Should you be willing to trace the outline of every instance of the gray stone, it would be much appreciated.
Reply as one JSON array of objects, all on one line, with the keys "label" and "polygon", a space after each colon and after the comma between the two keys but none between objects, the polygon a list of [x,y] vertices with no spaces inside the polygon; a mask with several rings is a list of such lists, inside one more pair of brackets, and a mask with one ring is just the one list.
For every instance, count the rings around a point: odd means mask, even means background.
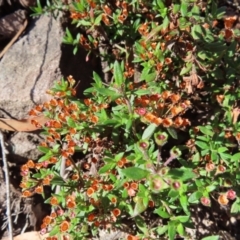
[{"label": "gray stone", "polygon": [[61,44],[63,33],[61,28],[60,21],[48,16],[42,16],[38,19],[32,20],[30,25],[26,34],[13,45],[6,53],[3,57],[0,63],[0,87],[1,91],[0,98],[0,117],[10,117],[20,119],[26,118],[28,112],[34,105],[45,102],[50,97],[45,93],[47,89],[52,87],[54,81],[61,78],[61,73],[59,68],[61,57]]},{"label": "gray stone", "polygon": [[10,140],[8,148],[9,152],[9,159],[12,161],[18,162],[18,163],[22,162],[24,163],[27,159],[31,159],[35,160],[39,158],[41,154],[41,153],[37,148],[40,142],[42,142],[44,139],[40,136],[34,133],[20,132],[18,132],[13,135]]}]

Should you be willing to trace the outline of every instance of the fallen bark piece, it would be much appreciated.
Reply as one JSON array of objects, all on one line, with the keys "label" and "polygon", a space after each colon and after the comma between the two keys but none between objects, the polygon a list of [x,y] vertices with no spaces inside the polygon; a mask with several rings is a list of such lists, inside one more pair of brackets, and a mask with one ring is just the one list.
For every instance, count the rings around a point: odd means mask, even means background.
[{"label": "fallen bark piece", "polygon": [[0,118],[0,128],[5,130],[14,131],[22,131],[26,132],[38,130],[42,128],[42,127],[49,119],[42,115],[41,116],[33,117],[26,119],[18,120],[14,119],[10,119]]}]

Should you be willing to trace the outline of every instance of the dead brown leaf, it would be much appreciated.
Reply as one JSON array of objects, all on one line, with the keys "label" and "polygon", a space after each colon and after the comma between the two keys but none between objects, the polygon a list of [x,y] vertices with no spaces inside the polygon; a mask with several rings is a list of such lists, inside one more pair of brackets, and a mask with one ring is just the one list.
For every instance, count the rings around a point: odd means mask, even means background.
[{"label": "dead brown leaf", "polygon": [[34,117],[31,117],[27,119],[18,120],[14,119],[10,119],[0,118],[0,129],[2,129],[12,131],[24,131],[28,132],[29,131],[33,131],[41,129],[41,125],[42,127],[49,119],[42,115]]},{"label": "dead brown leaf", "polygon": [[233,109],[232,114],[233,124],[235,124],[238,120],[238,119],[240,112],[240,108],[236,107],[238,108],[235,108]]}]

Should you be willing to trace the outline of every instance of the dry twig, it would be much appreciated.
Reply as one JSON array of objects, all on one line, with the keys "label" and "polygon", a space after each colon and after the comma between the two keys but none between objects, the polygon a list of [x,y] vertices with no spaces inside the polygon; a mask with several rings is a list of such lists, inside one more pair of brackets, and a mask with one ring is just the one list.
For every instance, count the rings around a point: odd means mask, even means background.
[{"label": "dry twig", "polygon": [[10,191],[10,187],[9,176],[8,165],[6,155],[6,151],[4,143],[4,137],[2,132],[0,130],[0,138],[2,153],[2,157],[4,169],[5,174],[6,188],[6,197],[7,209],[6,213],[8,218],[9,236],[9,239],[12,240],[13,240],[13,230],[11,214],[11,208]]}]

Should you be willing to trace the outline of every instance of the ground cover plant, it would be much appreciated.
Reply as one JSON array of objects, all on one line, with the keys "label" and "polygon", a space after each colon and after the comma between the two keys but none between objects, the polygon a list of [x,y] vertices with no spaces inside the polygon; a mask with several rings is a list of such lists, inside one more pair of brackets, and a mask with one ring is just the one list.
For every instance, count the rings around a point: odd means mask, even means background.
[{"label": "ground cover plant", "polygon": [[[224,208],[230,208],[230,215],[238,214],[240,206],[239,182],[240,178],[239,161],[240,124],[238,120],[240,91],[238,87],[240,70],[239,49],[239,30],[233,27],[237,20],[236,15],[226,15],[226,7],[222,6],[216,1],[177,1],[171,0],[135,1],[104,1],[82,0],[69,3],[48,1],[46,7],[42,7],[40,3],[34,8],[36,15],[48,12],[55,14],[59,11],[66,11],[79,32],[75,37],[67,28],[64,43],[73,45],[73,54],[82,46],[88,51],[87,61],[94,55],[101,58],[104,73],[102,77],[94,71],[92,87],[84,91],[86,98],[76,99],[75,81],[72,76],[56,82],[48,93],[52,95],[52,100],[31,110],[30,115],[44,114],[50,120],[42,127],[46,140],[38,148],[44,155],[37,161],[29,160],[22,168],[23,179],[21,185],[24,197],[29,197],[36,193],[44,195],[47,186],[52,186],[53,194],[45,201],[52,205],[52,213],[43,220],[42,232],[49,230],[51,236],[47,239],[57,239],[60,233],[71,239],[90,239],[98,234],[98,229],[119,230],[126,232],[128,240],[141,239],[199,239],[195,231],[187,231],[198,227],[193,220],[194,209],[201,205],[211,209],[212,205],[218,204]],[[218,233],[205,239],[220,239]]]}]

